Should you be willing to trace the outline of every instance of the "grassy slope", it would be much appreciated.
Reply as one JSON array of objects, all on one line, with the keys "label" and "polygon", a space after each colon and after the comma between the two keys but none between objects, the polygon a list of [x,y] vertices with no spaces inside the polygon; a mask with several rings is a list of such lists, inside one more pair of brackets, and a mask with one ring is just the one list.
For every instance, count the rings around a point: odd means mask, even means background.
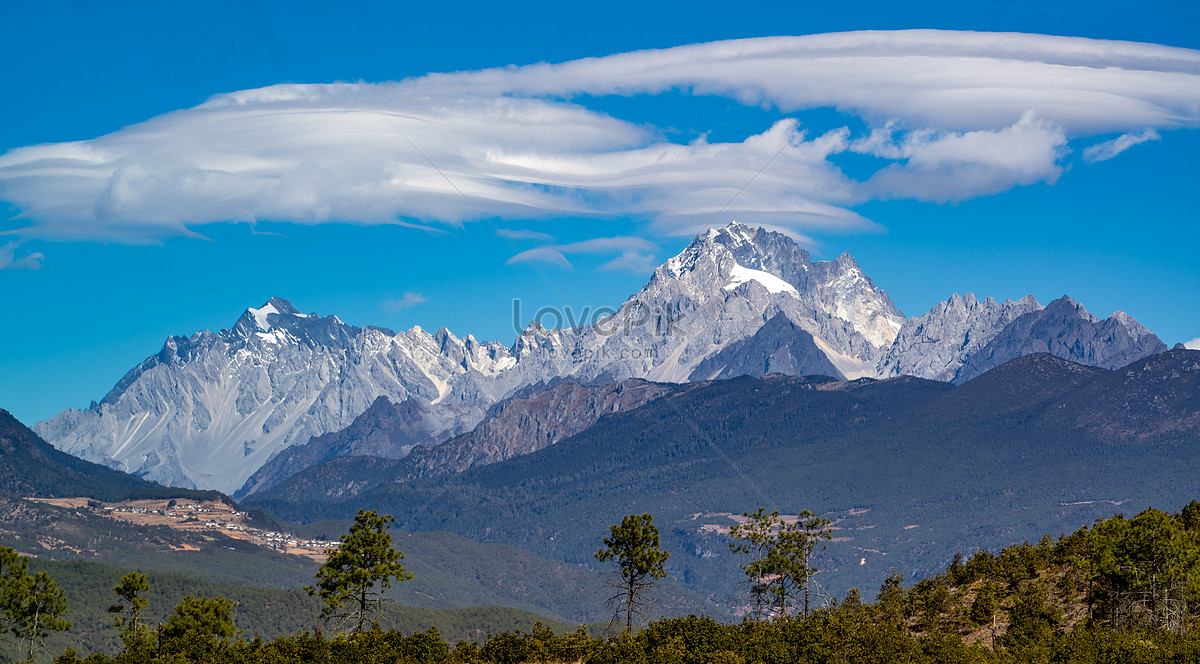
[{"label": "grassy slope", "polygon": [[[311,629],[319,622],[320,602],[303,591],[252,587],[211,582],[174,574],[150,571],[147,575],[151,588],[145,595],[150,602],[144,615],[148,625],[163,622],[183,596],[223,596],[238,603],[235,620],[245,639],[257,636],[269,639]],[[47,645],[48,652],[59,653],[69,646],[81,652],[115,652],[118,643],[110,614],[105,610],[117,600],[112,590],[126,570],[117,566],[91,562],[34,560],[30,570],[49,572],[66,594],[69,604],[71,631],[53,637]],[[408,633],[436,626],[446,641],[480,640],[488,634],[515,629],[528,630],[539,620],[558,631],[574,629],[574,625],[513,608],[485,607],[439,610],[397,604],[387,608],[381,625]]]}]

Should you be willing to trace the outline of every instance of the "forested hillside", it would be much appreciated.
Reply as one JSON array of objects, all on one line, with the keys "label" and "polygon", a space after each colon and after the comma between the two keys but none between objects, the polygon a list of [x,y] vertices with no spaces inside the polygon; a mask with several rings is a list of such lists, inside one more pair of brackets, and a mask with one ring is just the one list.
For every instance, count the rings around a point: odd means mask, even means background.
[{"label": "forested hillside", "polygon": [[163,487],[56,450],[5,410],[0,409],[0,491],[24,496],[41,497],[84,496],[101,499],[118,499],[134,494],[151,494]]},{"label": "forested hillside", "polygon": [[[265,493],[257,504],[287,519],[346,518],[361,507],[393,513],[416,530],[450,530],[475,540],[509,543],[550,558],[586,565],[605,526],[631,511],[656,513],[668,547],[678,552],[668,564],[672,577],[719,603],[732,594],[729,570],[735,568],[717,531],[733,524],[725,517],[764,505],[790,515],[806,509],[835,520],[835,539],[820,556],[825,581],[835,590],[878,585],[894,567],[910,578],[935,574],[959,551],[998,547],[1050,533],[1069,532],[1115,509],[1180,508],[1180,497],[1200,493],[1200,469],[1193,448],[1200,431],[1200,352],[1178,350],[1151,357],[1116,372],[1081,366],[1045,354],[1020,358],[961,386],[907,377],[881,381],[772,376],[715,381],[659,398],[631,412],[608,415],[600,424],[546,449],[450,477],[393,482],[394,462],[348,458],[312,468]],[[336,494],[348,479],[374,487],[341,501]]]},{"label": "forested hillside", "polygon": [[[451,634],[477,635],[491,614],[398,614],[397,625],[337,636],[300,625],[314,615],[303,610],[282,616],[272,610],[287,594],[243,593],[235,621],[247,634],[302,630],[270,641],[219,634],[220,620],[192,625],[185,641],[171,638],[171,630],[129,641],[114,660],[100,653],[86,657],[89,664],[192,661],[251,663],[266,662],[409,662],[413,663],[620,662],[706,663],[711,662],[976,662],[980,663],[1196,661],[1200,654],[1200,503],[1192,501],[1175,515],[1149,509],[1130,518],[1118,515],[1059,538],[956,557],[943,571],[909,586],[895,573],[875,592],[849,591],[802,612],[798,607],[739,622],[721,622],[706,616],[659,620],[631,632],[595,638],[582,628],[574,631],[543,624],[489,636],[482,644],[455,641]],[[96,571],[58,567],[52,570],[65,577],[78,572],[97,579]],[[418,632],[427,618],[442,620],[438,631]],[[103,606],[104,597],[80,594],[82,601]],[[71,664],[80,661],[73,651],[55,661]],[[152,585],[172,587],[173,579],[154,579]],[[152,594],[155,599],[171,594],[158,587]]]}]

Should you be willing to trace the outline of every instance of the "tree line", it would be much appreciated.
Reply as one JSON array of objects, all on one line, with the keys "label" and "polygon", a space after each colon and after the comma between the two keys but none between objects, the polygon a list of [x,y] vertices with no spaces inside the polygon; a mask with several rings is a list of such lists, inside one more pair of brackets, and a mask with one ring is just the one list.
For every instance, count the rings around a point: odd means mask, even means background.
[{"label": "tree line", "polygon": [[[522,662],[545,661],[634,662],[950,661],[967,662],[1200,661],[1200,503],[1193,501],[1174,515],[1150,509],[1128,519],[1119,514],[1057,539],[955,557],[943,573],[908,586],[894,570],[869,604],[855,588],[840,598],[830,597],[816,581],[815,556],[831,535],[829,521],[807,512],[789,518],[763,509],[746,513],[729,532],[731,549],[743,555],[745,618],[736,624],[696,616],[648,621],[655,585],[665,577],[670,553],[663,550],[651,514],[632,514],[613,526],[594,558],[613,565],[612,624],[623,624],[620,632],[596,639],[583,627],[559,636],[539,625],[531,631],[491,635],[484,643],[445,643],[435,629],[406,636],[379,626],[379,610],[392,583],[410,578],[388,532],[392,517],[363,510],[318,571],[309,593],[322,599],[327,638],[321,628],[270,641],[237,638],[233,603],[221,598],[186,597],[164,623],[151,627],[142,618],[148,586],[145,575],[130,571],[113,590],[117,601],[110,609],[124,649],[113,658],[100,652],[81,659],[71,650],[56,659],[57,664],[125,664],[191,662]],[[29,574],[26,558],[0,547],[0,587],[5,631],[18,637],[22,652],[32,661],[48,631],[68,629],[66,598],[46,573]]]}]

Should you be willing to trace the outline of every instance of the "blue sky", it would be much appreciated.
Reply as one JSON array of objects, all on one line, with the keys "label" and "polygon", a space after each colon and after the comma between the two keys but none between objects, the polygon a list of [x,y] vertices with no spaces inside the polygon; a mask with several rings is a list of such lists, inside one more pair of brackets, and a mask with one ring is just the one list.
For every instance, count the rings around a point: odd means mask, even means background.
[{"label": "blue sky", "polygon": [[[918,315],[954,292],[1017,298],[1032,292],[1042,303],[1068,293],[1100,316],[1126,309],[1170,344],[1200,337],[1200,274],[1195,155],[1200,154],[1196,53],[1010,37],[992,40],[948,33],[918,40],[833,37],[732,49],[710,41],[917,28],[1030,33],[1200,49],[1200,9],[1186,3],[1044,2],[796,4],[651,3],[458,5],[215,3],[210,7],[164,3],[7,3],[0,12],[6,66],[1,68],[0,249],[0,405],[28,423],[99,398],[133,365],[159,349],[165,336],[230,326],[243,309],[280,294],[305,311],[337,314],[347,322],[405,328],[415,324],[509,342],[516,298],[526,319],[541,306],[598,307],[622,302],[763,164],[771,163],[714,225],[740,218],[790,231],[820,260],[848,250],[908,315]],[[428,169],[421,153],[440,167],[538,265],[538,272]],[[965,90],[982,77],[1005,82],[957,95],[943,83],[961,73]],[[381,152],[405,154],[391,179],[380,179]],[[929,70],[890,69],[894,55],[921,58]],[[256,184],[264,173],[292,187],[265,196]],[[816,51],[846,55],[823,74],[812,59]],[[604,58],[551,68],[481,69]],[[1091,73],[1052,79],[1064,61]],[[1179,62],[1164,68],[1144,64],[1165,53]],[[254,172],[222,168],[231,162],[264,164]],[[302,86],[239,94],[279,83]],[[618,54],[688,47],[658,55]],[[119,168],[96,162],[119,153]]]}]

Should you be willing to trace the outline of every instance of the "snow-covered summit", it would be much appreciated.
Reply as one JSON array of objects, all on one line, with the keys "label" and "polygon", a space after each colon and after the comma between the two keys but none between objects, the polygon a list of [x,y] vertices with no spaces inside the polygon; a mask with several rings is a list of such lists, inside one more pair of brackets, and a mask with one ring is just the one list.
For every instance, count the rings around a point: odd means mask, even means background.
[{"label": "snow-covered summit", "polygon": [[221,333],[230,343],[256,338],[269,343],[282,343],[291,339],[310,346],[338,346],[346,344],[349,339],[363,332],[360,328],[343,323],[337,316],[323,316],[302,313],[286,300],[279,297],[273,297],[258,308],[247,308],[232,328]]},{"label": "snow-covered summit", "polygon": [[253,321],[257,329],[262,332],[273,332],[271,318],[281,316],[293,316],[307,319],[307,314],[300,313],[290,302],[279,297],[272,297],[259,308],[248,308],[243,316]]},{"label": "snow-covered summit", "polygon": [[695,238],[684,250],[661,266],[642,292],[674,289],[689,296],[708,291],[720,283],[729,291],[748,281],[756,281],[772,294],[787,293],[826,314],[845,321],[877,347],[889,346],[905,318],[885,292],[875,286],[849,254],[843,254],[833,261],[812,261],[810,254],[784,234],[750,226],[736,221],[723,228],[711,229]]},{"label": "snow-covered summit", "polygon": [[167,339],[161,351],[134,367],[99,403],[86,410],[69,410],[36,425],[42,436],[65,451],[158,481],[178,486],[237,490],[249,475],[281,449],[346,426],[381,395],[398,402],[414,398],[426,403],[441,402],[453,393],[459,395],[428,420],[431,434],[453,434],[472,427],[499,396],[480,386],[477,376],[495,376],[513,364],[507,348],[499,343],[478,343],[472,336],[462,341],[444,329],[433,336],[417,327],[397,334],[383,328],[350,326],[333,315],[303,314],[283,298],[272,298],[260,307],[247,309],[230,329]]},{"label": "snow-covered summit", "polygon": [[815,261],[788,235],[736,222],[698,234],[685,248],[658,268],[644,287],[625,302],[614,317],[622,332],[617,335],[596,334],[587,328],[548,339],[585,358],[561,369],[582,380],[620,380],[633,377],[664,381],[689,381],[700,365],[729,345],[754,336],[767,321],[780,314],[813,337],[844,375],[872,375],[879,357],[905,319],[883,290],[877,289],[849,257],[832,261]]}]

